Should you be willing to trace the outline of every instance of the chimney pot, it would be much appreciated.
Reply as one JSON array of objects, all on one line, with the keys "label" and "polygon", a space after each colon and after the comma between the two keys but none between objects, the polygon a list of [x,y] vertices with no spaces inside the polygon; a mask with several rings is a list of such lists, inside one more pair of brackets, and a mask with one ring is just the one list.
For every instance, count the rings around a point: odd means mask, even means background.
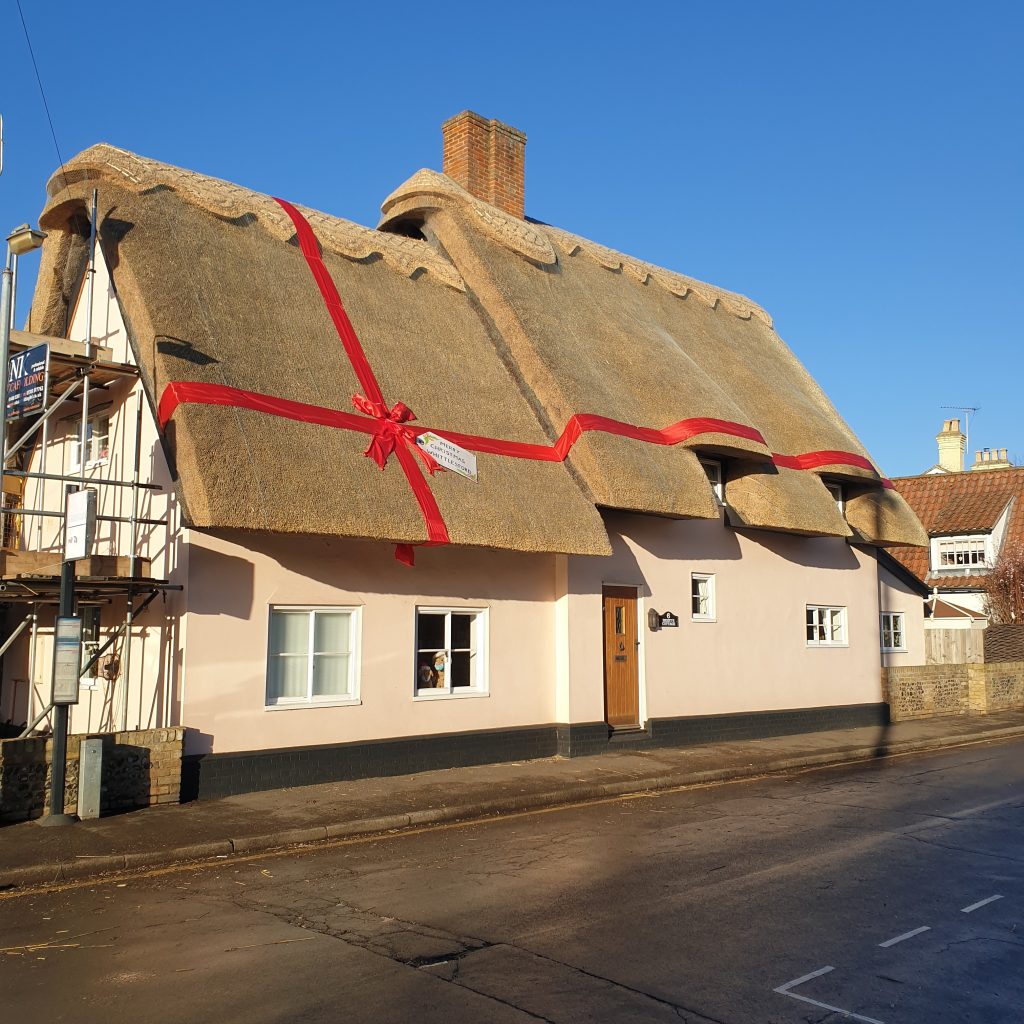
[{"label": "chimney pot", "polygon": [[443,146],[443,172],[477,198],[489,203],[516,217],[523,218],[525,214],[525,152],[526,136],[515,128],[494,119],[487,119],[467,109],[442,124]]}]

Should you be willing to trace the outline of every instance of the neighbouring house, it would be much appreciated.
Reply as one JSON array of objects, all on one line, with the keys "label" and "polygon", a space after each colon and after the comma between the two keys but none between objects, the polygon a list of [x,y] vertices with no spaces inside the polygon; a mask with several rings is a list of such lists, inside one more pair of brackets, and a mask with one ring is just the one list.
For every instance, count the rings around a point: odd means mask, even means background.
[{"label": "neighbouring house", "polygon": [[983,628],[987,621],[988,573],[1004,550],[1024,547],[1024,467],[1014,467],[1006,457],[1006,449],[985,449],[977,452],[973,466],[965,471],[963,460],[966,441],[959,419],[944,420],[943,429],[937,436],[940,462],[922,475],[894,479],[892,483],[916,513],[930,536],[927,547],[893,547],[891,553],[942,602],[929,604],[929,625],[935,628]]},{"label": "neighbouring house", "polygon": [[[78,568],[89,642],[97,652],[113,637],[73,712],[73,731],[184,726],[191,792],[203,795],[470,763],[794,732],[885,721],[879,662],[921,661],[922,593],[883,548],[928,543],[917,519],[753,301],[524,217],[524,135],[467,111],[444,125],[444,174],[422,169],[387,198],[375,230],[100,144],[81,153],[51,180],[40,224],[48,233],[27,335],[63,347],[58,393],[82,374],[95,374],[85,451],[79,451],[79,396],[19,453],[14,534],[3,575],[8,634],[31,608],[33,620],[4,656],[0,718],[30,721],[47,705],[61,521],[30,513],[60,507],[66,479],[97,486],[103,519],[93,564]],[[97,189],[99,246],[90,326],[86,315],[89,209]],[[132,478],[137,452],[142,489],[101,483]]]}]

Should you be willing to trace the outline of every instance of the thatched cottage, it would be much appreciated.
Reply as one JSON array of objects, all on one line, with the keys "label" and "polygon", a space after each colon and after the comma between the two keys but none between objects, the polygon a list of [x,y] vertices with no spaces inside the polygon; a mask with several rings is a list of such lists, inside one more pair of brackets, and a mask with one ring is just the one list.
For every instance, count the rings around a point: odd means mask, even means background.
[{"label": "thatched cottage", "polygon": [[[85,151],[51,180],[41,223],[47,234],[29,332],[81,341],[86,331],[82,295],[92,191],[98,189],[100,254],[91,334],[117,360],[137,366],[140,379],[108,386],[86,473],[124,472],[137,421],[143,437],[142,477],[166,483],[166,493],[147,498],[146,514],[171,520],[141,537],[151,575],[183,585],[133,623],[132,678],[101,679],[74,712],[74,730],[102,728],[115,707],[130,726],[182,724],[200,794],[630,745],[674,744],[863,724],[884,719],[879,667],[882,660],[920,660],[921,596],[878,563],[881,547],[928,543],[919,523],[755,302],[622,254],[524,216],[524,135],[467,111],[444,125],[444,174],[423,169],[387,197],[375,230],[101,144]],[[28,718],[46,676],[40,668],[0,714]],[[59,531],[25,526],[20,544],[55,550]],[[71,422],[47,440],[52,468],[78,428]],[[100,540],[123,555],[124,527],[113,522]],[[445,441],[469,475],[442,468]],[[119,620],[100,606],[99,635]],[[7,681],[28,671],[8,654]],[[132,398],[141,388],[146,406],[138,422]]]}]

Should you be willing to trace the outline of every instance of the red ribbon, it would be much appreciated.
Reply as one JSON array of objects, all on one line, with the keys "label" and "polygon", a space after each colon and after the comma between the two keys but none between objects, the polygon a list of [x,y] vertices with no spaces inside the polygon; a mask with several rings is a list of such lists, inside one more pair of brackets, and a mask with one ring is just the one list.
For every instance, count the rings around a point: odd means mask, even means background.
[{"label": "red ribbon", "polygon": [[[416,417],[402,401],[389,408],[323,260],[318,242],[307,221],[296,208],[282,199],[276,199],[295,225],[297,239],[364,394],[353,395],[353,405],[363,416],[215,384],[175,381],[165,387],[158,404],[158,420],[162,430],[181,403],[215,405],[249,409],[297,421],[364,433],[372,435],[364,453],[383,470],[391,453],[396,456],[423,514],[430,546],[451,543],[442,516],[415,456],[420,458],[431,476],[442,468],[415,440],[429,428],[408,426]],[[766,444],[762,435],[755,428],[730,421],[700,417],[681,420],[660,429],[638,426],[602,416],[584,413],[572,416],[554,445],[517,442],[444,430],[444,437],[468,450],[536,461],[563,462],[584,432],[602,432],[660,445],[673,445],[701,434],[723,434]],[[806,471],[828,465],[846,465],[877,472],[869,460],[853,453],[825,449],[793,456],[772,453],[774,465]],[[395,553],[397,559],[410,566],[414,564],[413,544],[398,544]],[[882,487],[892,488],[891,480],[881,479]]]},{"label": "red ribbon", "polygon": [[373,459],[383,471],[386,465],[387,459],[396,449],[399,442],[405,442],[423,461],[425,466],[432,476],[442,468],[427,451],[416,443],[417,431],[404,425],[409,421],[417,418],[403,402],[398,402],[390,410],[382,403],[371,402],[359,394],[354,394],[352,403],[357,409],[378,420],[379,426],[363,455]]}]

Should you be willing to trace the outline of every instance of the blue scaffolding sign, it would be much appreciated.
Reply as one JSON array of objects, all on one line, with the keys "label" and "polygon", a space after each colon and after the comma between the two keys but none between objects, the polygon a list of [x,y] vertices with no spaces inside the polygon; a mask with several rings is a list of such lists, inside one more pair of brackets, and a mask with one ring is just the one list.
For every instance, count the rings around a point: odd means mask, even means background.
[{"label": "blue scaffolding sign", "polygon": [[26,417],[40,412],[45,408],[48,394],[48,377],[49,347],[45,344],[41,344],[10,356],[8,366],[7,389],[7,419],[11,420]]}]

